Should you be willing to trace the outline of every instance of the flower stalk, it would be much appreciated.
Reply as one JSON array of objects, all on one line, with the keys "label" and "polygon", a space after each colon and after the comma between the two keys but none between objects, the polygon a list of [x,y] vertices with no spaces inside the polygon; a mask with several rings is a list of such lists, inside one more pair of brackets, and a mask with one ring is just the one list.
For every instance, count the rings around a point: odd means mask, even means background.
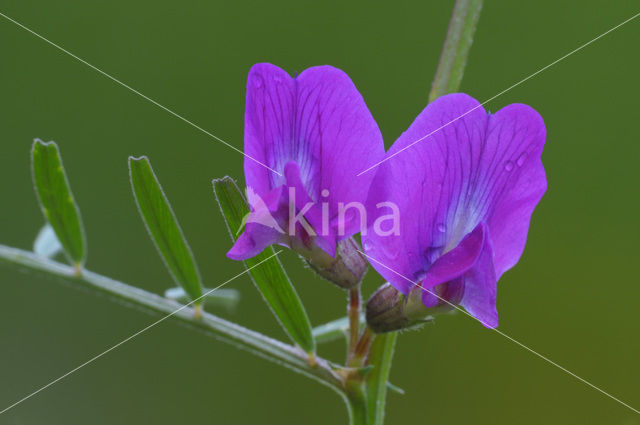
[{"label": "flower stalk", "polygon": [[447,34],[429,96],[429,103],[441,96],[458,91],[464,72],[468,55],[473,39],[484,0],[456,0],[448,28]]},{"label": "flower stalk", "polygon": [[360,285],[359,285],[349,290],[349,303],[348,308],[349,330],[348,352],[347,359],[348,364],[355,354],[356,347],[358,342],[360,331],[360,308],[361,302]]},{"label": "flower stalk", "polygon": [[347,364],[351,367],[362,367],[366,358],[367,358],[372,343],[376,336],[369,326],[366,326],[355,347],[353,355],[349,360]]}]

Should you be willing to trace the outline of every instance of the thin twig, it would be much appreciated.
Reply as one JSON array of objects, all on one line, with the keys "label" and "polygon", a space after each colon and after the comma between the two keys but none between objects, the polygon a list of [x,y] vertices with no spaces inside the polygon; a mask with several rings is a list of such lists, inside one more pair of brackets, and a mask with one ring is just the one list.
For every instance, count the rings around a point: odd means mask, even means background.
[{"label": "thin twig", "polygon": [[317,357],[315,366],[308,364],[308,356],[300,349],[205,312],[199,318],[195,317],[193,309],[187,308],[175,312],[183,306],[174,301],[98,274],[84,270],[81,276],[76,275],[73,267],[38,256],[30,252],[0,244],[0,263],[18,269],[36,272],[43,275],[60,279],[67,282],[105,294],[116,300],[135,307],[141,307],[151,312],[165,315],[172,314],[171,319],[203,332],[225,342],[286,367],[316,380],[334,389],[343,395],[341,378],[335,374],[327,360]]}]

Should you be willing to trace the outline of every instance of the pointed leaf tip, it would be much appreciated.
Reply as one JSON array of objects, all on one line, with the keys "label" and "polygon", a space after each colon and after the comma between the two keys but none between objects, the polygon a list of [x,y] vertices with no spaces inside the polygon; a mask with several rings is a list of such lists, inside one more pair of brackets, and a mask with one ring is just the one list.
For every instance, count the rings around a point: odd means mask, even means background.
[{"label": "pointed leaf tip", "polygon": [[145,156],[136,157],[130,156],[129,163],[130,179],[133,193],[141,216],[150,236],[176,284],[180,285],[193,301],[202,297],[202,286],[200,274],[191,251],[169,202],[151,166],[149,159]]},{"label": "pointed leaf tip", "polygon": [[68,259],[80,270],[84,265],[86,258],[86,241],[84,229],[82,224],[80,212],[74,199],[62,161],[58,146],[55,142],[44,142],[39,139],[34,139],[31,151],[31,164],[34,186],[43,215],[53,230]]},{"label": "pointed leaf tip", "polygon": [[[307,353],[315,353],[315,345],[310,322],[303,304],[288,277],[278,258],[274,256],[275,250],[270,246],[260,254],[244,261],[245,267],[250,268],[249,275],[271,310],[290,338],[295,343]],[[235,231],[243,226],[243,219],[250,211],[242,192],[231,177],[227,177],[213,180],[214,194],[219,205],[226,225],[232,240],[236,240],[238,236]],[[264,261],[259,267],[251,268],[255,265]]]}]

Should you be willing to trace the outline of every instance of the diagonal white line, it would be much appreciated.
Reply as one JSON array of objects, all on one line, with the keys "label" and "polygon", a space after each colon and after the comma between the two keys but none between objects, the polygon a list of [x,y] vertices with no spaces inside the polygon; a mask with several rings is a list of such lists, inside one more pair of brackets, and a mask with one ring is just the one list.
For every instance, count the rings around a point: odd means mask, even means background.
[{"label": "diagonal white line", "polygon": [[276,174],[281,176],[282,174],[256,159],[222,139],[192,122],[181,115],[166,107],[123,82],[102,70],[84,60],[29,28],[19,22],[0,12],[1,16],[44,41],[59,50],[115,82],[148,101],[179,119],[221,143],[246,157]]},{"label": "diagonal white line", "polygon": [[500,96],[525,82],[570,56],[631,21],[640,16],[640,12],[636,14],[582,45],[566,54],[514,84],[488,99],[478,105],[426,135],[418,139],[396,152],[371,166],[358,174],[356,175],[359,176],[375,168],[399,154],[430,136],[439,131]]},{"label": "diagonal white line", "polygon": [[93,357],[59,377],[19,400],[0,411],[0,415],[27,400],[84,367],[136,337],[169,318],[220,288],[239,277],[247,273],[252,269],[267,261],[283,251],[278,251],[268,257],[238,274],[214,288],[208,291],[199,297],[172,312],[133,334],[99,354]]},{"label": "diagonal white line", "polygon": [[496,328],[489,328],[486,324],[458,306],[442,298],[435,293],[423,287],[418,283],[412,280],[391,268],[374,258],[366,254],[360,250],[357,251],[362,255],[375,262],[403,279],[404,279],[416,287],[433,295],[450,306],[482,324],[486,327],[492,330],[545,361],[550,364],[556,367],[580,381],[603,394],[636,413],[640,415],[640,411],[593,384],[543,355],[524,344],[501,331]]}]

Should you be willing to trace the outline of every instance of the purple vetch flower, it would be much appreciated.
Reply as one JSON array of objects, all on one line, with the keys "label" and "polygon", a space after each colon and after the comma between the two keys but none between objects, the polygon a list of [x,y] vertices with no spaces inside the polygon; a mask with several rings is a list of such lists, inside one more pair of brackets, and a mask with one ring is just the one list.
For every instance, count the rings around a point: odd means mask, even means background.
[{"label": "purple vetch flower", "polygon": [[[374,268],[408,299],[417,290],[422,292],[422,302],[429,308],[445,304],[435,294],[453,304],[460,305],[487,327],[492,328],[498,325],[496,305],[497,282],[503,273],[517,263],[524,249],[532,212],[546,190],[547,184],[541,156],[547,132],[541,117],[531,106],[513,103],[494,114],[488,114],[476,100],[464,94],[450,94],[437,99],[426,107],[409,128],[394,144],[386,155],[390,156],[469,111],[466,115],[380,165],[371,187],[367,207],[371,215],[380,214],[374,206],[380,202],[394,202],[400,210],[399,234],[382,235],[378,232],[369,232],[363,240],[366,253],[379,262],[371,261]],[[404,277],[420,284],[425,290],[418,288]]]},{"label": "purple vetch flower", "polygon": [[244,167],[251,211],[244,231],[227,255],[231,259],[241,260],[254,256],[271,244],[281,244],[303,252],[318,247],[332,257],[336,254],[336,243],[360,231],[360,216],[343,212],[341,224],[338,219],[339,207],[354,202],[364,204],[373,175],[356,177],[357,173],[384,158],[384,146],[380,132],[362,97],[348,76],[341,70],[328,66],[311,67],[294,78],[278,67],[265,63],[254,65],[249,73],[246,98],[244,148],[246,154],[276,171],[272,171],[250,158],[245,158]]}]

